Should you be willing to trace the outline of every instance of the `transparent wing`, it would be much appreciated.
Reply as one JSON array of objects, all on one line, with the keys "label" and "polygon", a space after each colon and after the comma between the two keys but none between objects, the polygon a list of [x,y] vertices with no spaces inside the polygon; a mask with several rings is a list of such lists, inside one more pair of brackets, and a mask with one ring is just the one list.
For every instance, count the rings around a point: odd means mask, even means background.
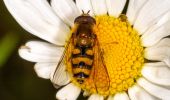
[{"label": "transparent wing", "polygon": [[59,88],[61,86],[68,84],[70,81],[69,75],[66,71],[65,69],[67,68],[65,67],[64,63],[61,63],[59,67],[58,65],[58,68],[56,68],[55,72],[51,81],[52,81],[52,82],[55,87],[55,88]]},{"label": "transparent wing", "polygon": [[94,76],[93,74],[96,91],[99,93],[100,92],[108,92],[110,86],[110,82],[108,73],[107,68],[105,64],[103,56],[103,52],[100,47],[98,40],[96,39],[95,45],[94,48],[94,61],[93,65],[94,69],[93,69],[94,71],[93,72]]},{"label": "transparent wing", "polygon": [[55,87],[58,88],[61,86],[68,84],[70,81],[70,77],[67,71],[66,70],[66,65],[65,61],[69,59],[70,59],[71,55],[71,51],[73,46],[72,47],[73,43],[73,36],[71,36],[71,37],[67,43],[65,47],[65,50],[64,50],[62,55],[56,68],[53,75],[51,80]]}]

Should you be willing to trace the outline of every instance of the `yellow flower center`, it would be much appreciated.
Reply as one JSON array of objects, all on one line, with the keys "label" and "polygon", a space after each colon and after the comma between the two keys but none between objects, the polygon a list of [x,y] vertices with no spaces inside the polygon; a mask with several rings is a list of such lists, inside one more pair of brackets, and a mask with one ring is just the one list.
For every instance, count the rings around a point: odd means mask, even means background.
[{"label": "yellow flower center", "polygon": [[[135,83],[138,78],[141,77],[141,70],[144,62],[143,49],[142,45],[141,44],[140,37],[137,31],[133,29],[133,28],[126,19],[125,15],[123,15],[118,18],[113,17],[106,15],[102,15],[104,16],[97,16],[95,17],[96,21],[96,25],[94,29],[94,31],[97,36],[100,46],[103,51],[104,63],[105,61],[107,71],[108,73],[110,85],[109,84],[109,88],[106,92],[106,89],[99,89],[98,92],[94,86],[94,82],[96,81],[90,81],[90,80],[84,84],[79,84],[73,76],[72,81],[72,82],[80,87],[84,90],[90,93],[97,93],[104,96],[113,95],[116,93],[120,92],[127,91],[129,87],[132,87]],[[106,78],[103,78],[105,76],[98,76],[102,78],[103,80],[103,82],[99,83],[98,84],[102,86],[108,80],[104,80]],[[66,66],[69,73],[72,73],[71,68],[70,66]],[[102,71],[99,72],[102,73]]]}]

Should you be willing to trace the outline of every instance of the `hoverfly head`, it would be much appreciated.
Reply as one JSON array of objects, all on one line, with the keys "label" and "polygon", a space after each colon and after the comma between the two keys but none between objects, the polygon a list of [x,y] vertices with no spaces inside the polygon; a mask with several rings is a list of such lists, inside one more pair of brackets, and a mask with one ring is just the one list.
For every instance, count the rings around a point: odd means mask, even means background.
[{"label": "hoverfly head", "polygon": [[90,11],[90,10],[86,13],[84,13],[83,9],[82,11],[82,15],[78,16],[75,20],[74,23],[79,24],[89,24],[93,25],[96,24],[96,20],[91,16],[89,15]]}]

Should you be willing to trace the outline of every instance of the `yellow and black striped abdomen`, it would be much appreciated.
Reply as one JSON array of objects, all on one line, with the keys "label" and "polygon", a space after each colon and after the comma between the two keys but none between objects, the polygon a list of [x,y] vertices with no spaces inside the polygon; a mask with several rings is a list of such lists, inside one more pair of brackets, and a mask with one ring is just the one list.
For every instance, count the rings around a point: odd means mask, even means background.
[{"label": "yellow and black striped abdomen", "polygon": [[81,85],[84,81],[84,79],[88,78],[91,72],[91,71],[93,64],[94,55],[93,54],[93,49],[88,47],[80,47],[73,49],[72,54],[72,67],[73,75]]}]

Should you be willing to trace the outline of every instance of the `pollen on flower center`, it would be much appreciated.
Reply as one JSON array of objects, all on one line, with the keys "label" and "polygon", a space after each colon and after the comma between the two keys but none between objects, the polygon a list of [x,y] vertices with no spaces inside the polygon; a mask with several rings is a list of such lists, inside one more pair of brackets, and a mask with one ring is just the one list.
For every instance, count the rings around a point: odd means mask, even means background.
[{"label": "pollen on flower center", "polygon": [[[102,15],[104,16],[97,16],[95,17],[96,21],[96,25],[94,29],[94,31],[100,44],[100,48],[102,49],[103,53],[104,61],[106,65],[106,68],[108,73],[110,85],[109,84],[109,88],[106,92],[106,89],[96,89],[95,85],[94,80],[89,80],[84,84],[80,84],[73,78],[72,77],[72,82],[80,87],[84,90],[89,92],[90,93],[97,93],[104,96],[113,95],[118,92],[127,91],[129,87],[130,87],[135,84],[136,80],[140,77],[141,77],[141,71],[144,61],[143,51],[143,47],[141,45],[140,37],[136,30],[134,30],[130,24],[129,24],[124,15],[118,18],[116,18],[106,15]],[[102,87],[107,81],[103,78],[102,74],[98,76],[104,80],[100,83]],[[71,68],[72,67],[67,66],[68,73],[72,73]],[[100,72],[101,74],[103,72],[101,70]]]}]

